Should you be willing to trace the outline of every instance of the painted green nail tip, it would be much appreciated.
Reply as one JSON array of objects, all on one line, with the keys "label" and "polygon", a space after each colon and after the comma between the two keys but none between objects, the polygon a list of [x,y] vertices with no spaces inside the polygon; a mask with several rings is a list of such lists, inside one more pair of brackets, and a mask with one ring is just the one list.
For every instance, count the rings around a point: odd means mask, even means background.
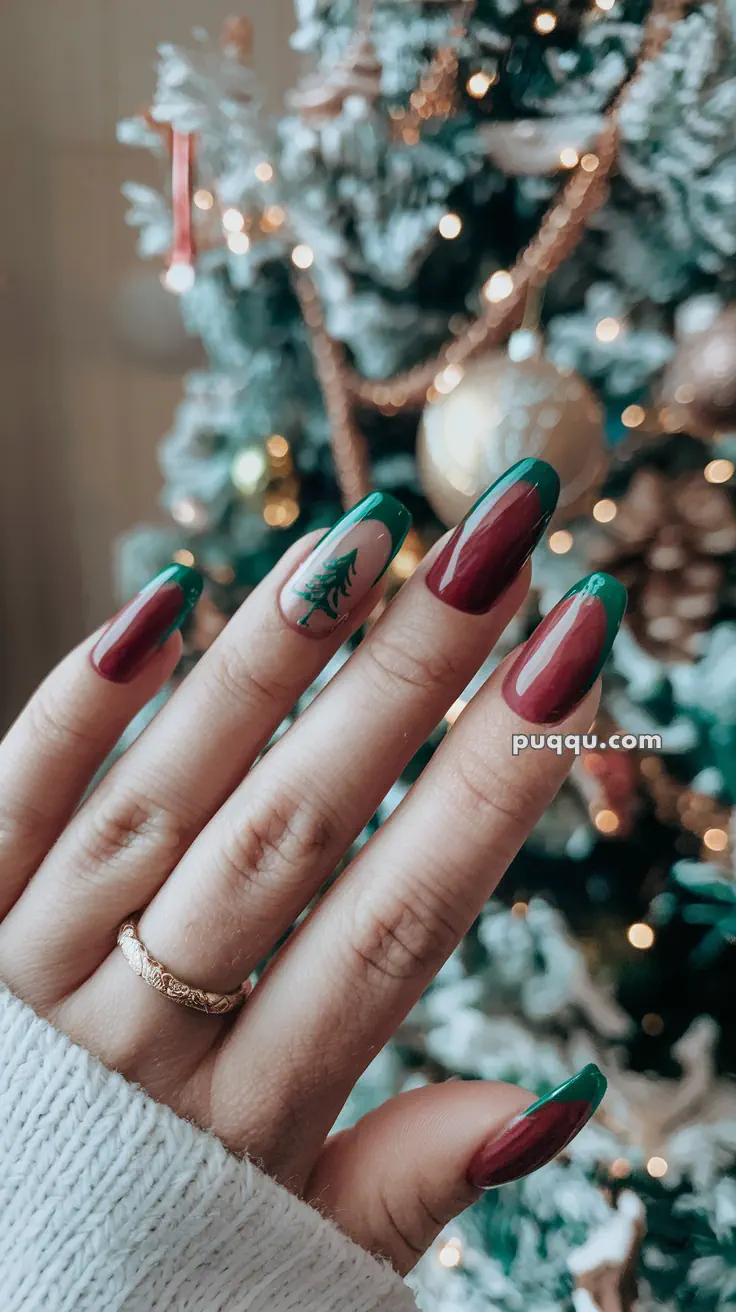
[{"label": "painted green nail tip", "polygon": [[593,599],[598,599],[604,607],[606,618],[606,630],[604,642],[597,667],[591,683],[601,670],[608,657],[625,615],[628,599],[627,590],[619,580],[609,574],[601,572],[593,572],[579,581],[568,591],[563,600],[581,593]]},{"label": "painted green nail tip", "polygon": [[182,606],[175,620],[159,640],[162,647],[170,636],[182,626],[198,602],[202,594],[204,583],[203,577],[197,570],[185,565],[174,563],[160,572],[149,586],[157,589],[172,584],[177,585],[182,594]]},{"label": "painted green nail tip", "polygon": [[589,1063],[581,1071],[547,1095],[532,1104],[523,1114],[523,1118],[527,1118],[538,1111],[542,1107],[551,1103],[578,1102],[588,1103],[591,1109],[591,1115],[597,1110],[607,1090],[607,1080],[595,1063]]},{"label": "painted green nail tip", "polygon": [[544,516],[549,519],[555,510],[560,492],[560,480],[554,468],[545,461],[531,457],[527,457],[512,465],[482,493],[465,518],[470,518],[474,510],[490,497],[497,498],[506,491],[520,482],[526,482],[536,489]]},{"label": "painted green nail tip", "polygon": [[391,551],[383,567],[373,581],[374,585],[382,577],[400,549],[412,525],[412,516],[406,507],[396,498],[389,493],[374,491],[369,493],[351,508],[332,529],[330,533],[343,532],[353,524],[363,520],[372,519],[383,523],[391,535],[392,542]]}]

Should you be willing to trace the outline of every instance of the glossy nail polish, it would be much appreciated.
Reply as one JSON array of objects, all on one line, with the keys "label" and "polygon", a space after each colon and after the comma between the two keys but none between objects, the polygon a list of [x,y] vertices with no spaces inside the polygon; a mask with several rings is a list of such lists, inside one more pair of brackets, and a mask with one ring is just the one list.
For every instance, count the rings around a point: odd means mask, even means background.
[{"label": "glossy nail polish", "polygon": [[525,645],[506,675],[502,690],[504,698],[510,708],[527,721],[537,724],[554,724],[566,717],[582,699],[595,681],[607,658],[624,616],[627,599],[626,590],[618,580],[604,573],[593,573],[577,583],[548,614]]},{"label": "glossy nail polish", "polygon": [[150,658],[183,623],[198,601],[202,591],[203,581],[198,572],[186,566],[172,564],[159,573],[141,592],[128,603],[110,623],[90,653],[92,667],[104,678],[115,683],[128,683],[139,673]]},{"label": "glossy nail polish", "polygon": [[433,594],[454,608],[467,613],[480,614],[488,611],[517,574],[536,546],[554,511],[560,491],[559,479],[553,468],[544,461],[528,458],[514,465],[484,493],[469,512],[440,553],[427,574],[427,584]]},{"label": "glossy nail polish", "polygon": [[589,1064],[575,1076],[548,1095],[534,1103],[523,1113],[510,1122],[477,1151],[470,1164],[467,1174],[468,1183],[479,1189],[489,1189],[520,1179],[545,1165],[561,1152],[582,1129],[596,1111],[606,1091],[607,1081],[596,1065]]},{"label": "glossy nail polish", "polygon": [[281,592],[280,609],[288,623],[298,631],[314,637],[322,637],[333,631],[357,606],[381,577],[402,545],[411,524],[411,516],[404,506],[389,494],[373,491],[347,512],[322,539]]}]

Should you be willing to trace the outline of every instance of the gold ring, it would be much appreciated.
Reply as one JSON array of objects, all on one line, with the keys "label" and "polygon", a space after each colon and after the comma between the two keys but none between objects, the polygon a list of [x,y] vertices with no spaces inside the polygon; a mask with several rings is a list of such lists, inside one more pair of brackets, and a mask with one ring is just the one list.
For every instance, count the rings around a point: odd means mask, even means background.
[{"label": "gold ring", "polygon": [[128,919],[122,923],[118,932],[117,942],[128,965],[145,983],[175,1003],[211,1015],[222,1015],[235,1009],[246,1000],[252,989],[251,980],[246,980],[236,991],[229,993],[216,993],[193,987],[178,979],[150,954],[138,935],[138,917]]}]

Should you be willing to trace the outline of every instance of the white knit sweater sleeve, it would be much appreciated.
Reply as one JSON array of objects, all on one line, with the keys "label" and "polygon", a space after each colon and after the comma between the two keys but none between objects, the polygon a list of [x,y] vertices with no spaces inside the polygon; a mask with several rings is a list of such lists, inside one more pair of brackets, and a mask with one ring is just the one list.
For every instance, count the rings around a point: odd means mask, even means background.
[{"label": "white knit sweater sleeve", "polygon": [[359,1248],[333,1225],[245,1160],[236,1159],[214,1138],[185,1121],[106,1068],[0,986],[0,1305],[4,1312],[274,1312],[416,1312],[412,1294],[391,1269]]}]

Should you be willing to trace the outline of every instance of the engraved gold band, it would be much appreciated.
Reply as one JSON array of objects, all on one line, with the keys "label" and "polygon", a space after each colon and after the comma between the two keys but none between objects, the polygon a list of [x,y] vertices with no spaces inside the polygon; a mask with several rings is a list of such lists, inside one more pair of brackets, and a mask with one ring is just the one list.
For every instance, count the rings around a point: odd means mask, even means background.
[{"label": "engraved gold band", "polygon": [[246,980],[236,991],[229,993],[216,993],[193,987],[178,979],[150,954],[138,935],[138,918],[130,918],[123,922],[118,932],[117,942],[128,965],[145,983],[179,1005],[212,1015],[222,1015],[239,1007],[248,997],[252,988],[251,980]]}]

